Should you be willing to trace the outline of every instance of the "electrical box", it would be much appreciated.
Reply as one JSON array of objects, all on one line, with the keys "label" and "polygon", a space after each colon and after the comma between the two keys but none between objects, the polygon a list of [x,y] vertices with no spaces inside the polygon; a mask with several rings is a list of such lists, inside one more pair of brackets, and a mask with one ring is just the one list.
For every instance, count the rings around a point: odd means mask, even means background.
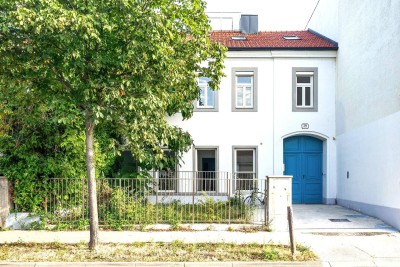
[{"label": "electrical box", "polygon": [[288,231],[287,211],[287,207],[292,205],[292,176],[267,176],[267,192],[268,196],[267,201],[267,221],[270,228],[274,231]]}]

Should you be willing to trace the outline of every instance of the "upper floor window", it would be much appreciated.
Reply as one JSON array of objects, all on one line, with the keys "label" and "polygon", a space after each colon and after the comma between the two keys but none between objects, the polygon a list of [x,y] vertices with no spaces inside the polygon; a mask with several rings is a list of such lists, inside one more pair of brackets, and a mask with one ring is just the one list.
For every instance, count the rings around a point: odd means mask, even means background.
[{"label": "upper floor window", "polygon": [[236,76],[236,108],[253,108],[254,93],[253,78],[254,78],[253,73],[237,73]]},{"label": "upper floor window", "polygon": [[206,77],[200,77],[198,81],[198,85],[200,89],[200,97],[195,106],[195,111],[217,111],[217,92],[212,90],[209,86],[208,82],[210,81],[210,78]]},{"label": "upper floor window", "polygon": [[293,84],[292,87],[292,111],[318,111],[318,68],[293,68],[292,73]]},{"label": "upper floor window", "polygon": [[232,75],[233,79],[232,84],[233,84],[232,89],[232,111],[257,111],[257,68],[234,68],[232,71]]},{"label": "upper floor window", "polygon": [[313,106],[313,72],[297,72],[296,75],[296,107],[299,108],[312,108]]}]

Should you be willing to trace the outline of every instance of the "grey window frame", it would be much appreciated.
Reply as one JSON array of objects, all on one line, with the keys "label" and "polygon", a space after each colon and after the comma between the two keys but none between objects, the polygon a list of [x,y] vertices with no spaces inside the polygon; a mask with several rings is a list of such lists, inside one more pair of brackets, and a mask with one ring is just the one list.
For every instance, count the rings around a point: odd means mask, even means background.
[{"label": "grey window frame", "polygon": [[[236,159],[237,161],[236,152],[238,150],[253,150],[254,152],[254,160],[253,165],[254,163],[253,169],[254,167],[255,180],[258,180],[258,146],[249,146],[243,145],[245,146],[232,146],[232,173],[234,174],[237,172],[236,167]],[[236,184],[233,184],[235,192],[237,190],[238,190]]]},{"label": "grey window frame", "polygon": [[[292,70],[292,111],[295,112],[317,112],[318,110],[318,68],[316,67],[293,67]],[[296,103],[297,99],[296,100],[297,90],[297,73],[299,72],[313,72],[313,85],[312,89],[313,99],[313,107],[297,107]]]},{"label": "grey window frame", "polygon": [[213,90],[214,94],[214,107],[210,108],[211,107],[200,107],[198,106],[199,100],[196,100],[194,103],[194,110],[192,111],[199,112],[218,112],[218,91],[220,90]]},{"label": "grey window frame", "polygon": [[[257,95],[258,87],[258,70],[257,68],[241,67],[234,67],[236,68],[232,68],[232,99],[231,103],[232,107],[232,112],[257,112],[257,107],[258,99]],[[239,72],[253,72],[253,107],[249,108],[240,108],[236,107],[236,79],[237,73],[241,73]]]},{"label": "grey window frame", "polygon": [[[174,170],[170,171],[171,170],[157,170],[157,175],[158,176],[154,177],[158,183],[157,187],[157,191],[161,193],[174,193],[179,192],[179,187],[178,183],[179,177],[172,177],[176,179],[174,180],[173,180],[171,184],[173,188],[174,189],[167,190],[169,189],[160,189],[160,187],[161,187],[159,183],[160,179],[162,179],[167,183],[167,181],[168,177],[162,177],[160,178],[160,175],[163,174],[175,173],[176,175],[174,176],[179,176],[179,158],[175,156],[176,157],[175,159]],[[163,152],[164,153],[168,152],[172,152],[175,153],[173,151],[167,148],[162,148]]]},{"label": "grey window frame", "polygon": [[193,171],[198,171],[197,168],[198,168],[197,163],[197,151],[200,150],[214,150],[216,151],[215,155],[216,161],[216,172],[220,171],[219,170],[219,146],[194,146],[192,147],[193,155]]},{"label": "grey window frame", "polygon": [[195,184],[195,188],[193,188],[194,192],[211,192],[218,193],[219,191],[219,146],[194,146],[192,147],[193,153],[193,158],[192,156],[193,162],[193,171],[197,173],[198,171],[199,173],[197,161],[198,161],[198,156],[197,152],[200,150],[214,150],[215,152],[215,191],[199,191],[198,189],[199,187],[197,183]]}]

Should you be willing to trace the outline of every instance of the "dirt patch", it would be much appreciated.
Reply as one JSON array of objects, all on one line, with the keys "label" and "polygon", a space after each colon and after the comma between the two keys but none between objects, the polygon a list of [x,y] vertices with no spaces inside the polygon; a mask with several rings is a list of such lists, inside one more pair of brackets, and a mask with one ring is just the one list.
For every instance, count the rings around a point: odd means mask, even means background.
[{"label": "dirt patch", "polygon": [[170,243],[154,242],[149,243],[141,242],[126,244],[102,243],[96,251],[89,251],[86,243],[70,244],[59,243],[55,242],[51,243],[26,243],[22,242],[1,244],[0,249],[0,261],[11,262],[41,262],[45,261],[54,262],[146,262],[212,262],[219,261],[223,262],[230,261],[307,261],[313,261],[317,259],[316,255],[307,247],[300,245],[297,246],[298,253],[292,258],[289,246],[273,244],[245,244],[241,245],[230,243],[184,243],[180,241],[175,241]]}]

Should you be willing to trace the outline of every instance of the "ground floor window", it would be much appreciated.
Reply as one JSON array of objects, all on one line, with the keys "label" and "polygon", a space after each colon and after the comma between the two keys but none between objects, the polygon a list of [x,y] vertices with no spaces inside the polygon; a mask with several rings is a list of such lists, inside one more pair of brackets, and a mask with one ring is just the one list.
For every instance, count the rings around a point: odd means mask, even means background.
[{"label": "ground floor window", "polygon": [[253,190],[255,186],[254,183],[257,177],[256,172],[256,148],[238,147],[234,147],[233,150],[234,169],[235,187],[236,190]]},{"label": "ground floor window", "polygon": [[216,191],[216,177],[218,165],[217,162],[217,148],[195,148],[195,155],[196,159],[195,161],[197,184],[196,182],[197,191]]},{"label": "ground floor window", "polygon": [[176,192],[177,188],[178,170],[177,158],[175,152],[168,150],[164,150],[165,159],[163,168],[161,168],[158,172],[158,191]]}]

